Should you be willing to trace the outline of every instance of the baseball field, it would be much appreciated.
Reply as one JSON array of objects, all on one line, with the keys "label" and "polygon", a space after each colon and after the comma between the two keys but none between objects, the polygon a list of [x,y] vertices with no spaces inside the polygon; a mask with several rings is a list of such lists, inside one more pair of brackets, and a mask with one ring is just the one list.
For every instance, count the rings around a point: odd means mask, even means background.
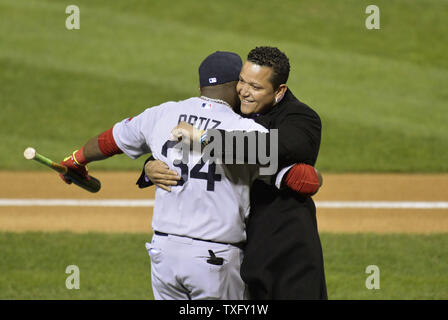
[{"label": "baseball field", "polygon": [[[315,197],[330,299],[448,299],[448,24],[448,2],[441,0],[401,0],[389,1],[339,0],[256,2],[245,0],[220,2],[208,1],[102,1],[0,0],[0,144],[3,150],[0,154],[0,299],[153,299],[150,282],[150,262],[144,244],[151,239],[151,223],[154,189],[139,190],[134,184],[144,159],[133,161],[122,155],[89,166],[91,174],[102,180],[102,189],[97,195],[62,183],[55,173],[23,157],[24,148],[31,146],[50,158],[58,161],[118,121],[169,100],[179,100],[197,95],[197,67],[202,59],[216,50],[234,51],[244,57],[251,48],[262,45],[277,46],[289,56],[292,69],[288,83],[295,95],[318,112],[323,122],[322,145],[316,166],[324,174],[324,186]],[[373,3],[379,8],[380,29],[366,29],[366,7]],[[73,265],[79,268],[79,289],[68,289],[66,268]],[[66,20],[72,21],[66,7],[75,4],[79,9],[79,29],[69,30]],[[377,287],[369,289],[369,265],[378,267]]]}]

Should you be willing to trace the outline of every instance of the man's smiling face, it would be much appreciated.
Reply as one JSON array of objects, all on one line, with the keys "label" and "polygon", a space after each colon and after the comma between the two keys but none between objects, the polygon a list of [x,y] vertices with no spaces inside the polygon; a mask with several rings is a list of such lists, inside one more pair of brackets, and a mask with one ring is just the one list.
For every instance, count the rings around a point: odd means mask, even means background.
[{"label": "man's smiling face", "polygon": [[273,87],[271,80],[273,69],[267,66],[260,66],[247,60],[243,66],[239,77],[239,81],[237,85],[237,92],[241,101],[241,112],[244,114],[254,114],[267,112],[274,104],[276,92]]}]

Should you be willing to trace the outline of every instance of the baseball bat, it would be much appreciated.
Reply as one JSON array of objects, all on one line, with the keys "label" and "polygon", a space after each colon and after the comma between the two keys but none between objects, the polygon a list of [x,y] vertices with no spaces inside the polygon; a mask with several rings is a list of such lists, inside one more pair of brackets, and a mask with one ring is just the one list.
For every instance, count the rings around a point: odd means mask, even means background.
[{"label": "baseball bat", "polygon": [[89,175],[90,179],[88,180],[72,170],[71,170],[65,166],[53,161],[50,159],[36,152],[34,148],[28,147],[30,148],[25,149],[24,154],[25,159],[30,160],[34,160],[50,168],[63,175],[66,179],[71,181],[75,184],[84,189],[90,192],[95,193],[99,191],[101,187],[101,182],[97,179]]}]

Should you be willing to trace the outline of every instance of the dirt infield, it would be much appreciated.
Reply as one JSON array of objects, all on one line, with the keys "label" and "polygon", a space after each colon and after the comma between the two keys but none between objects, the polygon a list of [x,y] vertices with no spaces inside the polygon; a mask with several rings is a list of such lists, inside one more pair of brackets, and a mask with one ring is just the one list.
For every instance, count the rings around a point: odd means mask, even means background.
[{"label": "dirt infield", "polygon": [[[20,206],[0,206],[0,231],[58,231],[67,230],[77,232],[99,231],[104,232],[151,232],[152,208],[146,207],[80,207]],[[448,175],[362,174],[324,174],[324,185],[314,200],[319,201],[448,201]],[[152,199],[154,199],[154,188],[139,190],[134,183],[138,176],[138,172],[95,172],[95,176],[102,181],[102,190],[96,194],[91,194],[75,186],[64,185],[53,172],[0,172],[0,199]],[[380,209],[352,208],[348,209],[318,208],[317,213],[320,232],[367,232],[390,233],[419,233],[448,232],[448,209]]]}]

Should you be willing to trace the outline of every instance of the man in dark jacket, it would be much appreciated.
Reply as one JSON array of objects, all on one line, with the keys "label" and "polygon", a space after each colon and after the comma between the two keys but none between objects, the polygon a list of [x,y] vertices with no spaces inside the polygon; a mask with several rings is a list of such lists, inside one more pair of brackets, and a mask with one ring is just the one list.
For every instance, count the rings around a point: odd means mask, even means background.
[{"label": "man in dark jacket", "polygon": [[[287,189],[278,189],[257,179],[251,188],[251,211],[250,218],[246,226],[248,240],[246,246],[241,272],[243,280],[247,283],[252,299],[327,299],[322,250],[317,227],[315,206],[311,197],[304,197]],[[259,47],[252,50],[242,68],[237,89],[241,102],[241,113],[246,114],[261,114],[254,120],[270,129],[278,129],[278,161],[281,168],[297,163],[305,163],[314,166],[318,155],[321,137],[321,122],[317,113],[305,104],[299,101],[286,86],[290,68],[288,58],[278,48],[266,47]],[[283,179],[294,176],[294,172],[288,172]]]}]

